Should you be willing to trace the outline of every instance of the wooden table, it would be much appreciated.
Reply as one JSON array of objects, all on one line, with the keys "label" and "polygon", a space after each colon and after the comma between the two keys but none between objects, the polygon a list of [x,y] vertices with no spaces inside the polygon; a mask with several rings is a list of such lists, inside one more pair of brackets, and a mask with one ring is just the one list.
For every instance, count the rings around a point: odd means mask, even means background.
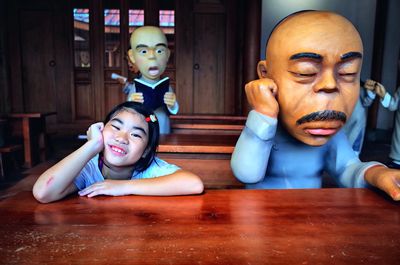
[{"label": "wooden table", "polygon": [[391,201],[384,195],[368,189],[313,189],[307,190],[212,190],[198,196],[153,197],[139,196],[80,198],[75,195],[59,202],[45,205],[37,203],[28,191],[0,200],[0,264],[194,264],[380,264],[400,264],[400,203]]},{"label": "wooden table", "polygon": [[160,142],[158,150],[158,156],[168,162],[179,166],[184,169],[195,173],[200,176],[204,183],[206,188],[240,188],[245,186],[235,178],[230,167],[230,159],[239,135],[224,135],[214,134],[216,135],[204,134],[197,135],[189,134],[169,134],[160,136]]},{"label": "wooden table", "polygon": [[[22,132],[24,144],[24,158],[25,162],[24,166],[29,168],[36,164],[39,160],[43,162],[46,158],[46,141],[45,137],[46,131],[46,117],[58,114],[55,112],[45,112],[41,113],[12,113],[8,114],[8,117],[14,119],[22,119]],[[43,146],[43,150],[40,149],[41,142]]]}]

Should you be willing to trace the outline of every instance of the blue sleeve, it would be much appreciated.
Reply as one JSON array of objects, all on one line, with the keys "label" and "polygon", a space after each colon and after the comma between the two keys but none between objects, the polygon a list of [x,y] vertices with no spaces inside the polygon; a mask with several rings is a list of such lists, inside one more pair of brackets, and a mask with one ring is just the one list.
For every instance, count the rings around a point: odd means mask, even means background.
[{"label": "blue sleeve", "polygon": [[265,176],[271,150],[277,127],[277,119],[266,116],[252,110],[248,116],[245,127],[242,132],[234,149],[231,159],[231,168],[236,178],[240,181],[246,183],[256,183],[264,179]]},{"label": "blue sleeve", "polygon": [[127,94],[127,101],[130,98],[132,93],[136,93],[136,88],[134,83],[129,83],[123,90],[124,93]]},{"label": "blue sleeve", "polygon": [[105,181],[98,167],[97,163],[98,159],[98,155],[97,155],[91,159],[81,171],[75,179],[74,178],[74,183],[78,190],[82,190],[89,186],[97,182]]},{"label": "blue sleeve", "polygon": [[371,106],[374,101],[376,94],[375,93],[371,91],[361,87],[360,90],[360,99],[363,107],[366,107],[364,108]]},{"label": "blue sleeve", "polygon": [[332,139],[329,144],[330,144],[330,148],[328,156],[326,161],[327,165],[327,172],[336,179],[337,183],[342,187],[346,187],[355,188],[364,187],[368,186],[368,185],[364,178],[365,171],[369,168],[376,165],[382,165],[381,163],[375,162],[361,162],[356,154],[351,147],[343,131],[339,131]]},{"label": "blue sleeve", "polygon": [[400,89],[398,88],[395,93],[393,97],[391,99],[389,103],[389,107],[388,107],[390,111],[394,111],[398,109],[399,105],[400,97]]},{"label": "blue sleeve", "polygon": [[156,157],[155,159],[149,167],[144,171],[139,173],[135,173],[132,177],[132,179],[157,178],[155,177],[158,177],[168,175],[173,173],[180,169],[178,166],[171,164],[167,163],[167,162]]}]

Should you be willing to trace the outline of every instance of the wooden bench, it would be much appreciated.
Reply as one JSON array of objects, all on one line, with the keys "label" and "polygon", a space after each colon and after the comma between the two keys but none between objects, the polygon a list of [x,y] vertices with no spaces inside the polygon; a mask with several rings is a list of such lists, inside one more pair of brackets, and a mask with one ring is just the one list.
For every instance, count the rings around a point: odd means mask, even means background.
[{"label": "wooden bench", "polygon": [[230,158],[239,135],[211,135],[209,134],[201,135],[175,134],[161,135],[158,151],[158,156],[164,160],[196,174],[202,179],[206,188],[211,189],[219,189],[242,188],[245,186],[235,178],[230,167]]},{"label": "wooden bench", "polygon": [[[18,144],[14,144],[16,145],[11,145],[0,147],[0,179],[4,179],[5,174],[4,171],[3,154],[8,153],[10,153],[11,154],[16,152],[22,150],[22,145]],[[15,158],[15,157],[13,158],[15,166],[17,164]]]},{"label": "wooden bench", "polygon": [[244,124],[247,118],[246,116],[234,115],[221,115],[203,114],[191,115],[184,114],[180,115],[174,115],[170,116],[170,119],[174,121],[192,122],[201,123],[218,123],[239,124]]},{"label": "wooden bench", "polygon": [[217,134],[230,135],[234,134],[235,135],[239,135],[243,129],[244,125],[239,125],[217,124],[172,124],[171,129],[174,134]]},{"label": "wooden bench", "polygon": [[243,128],[247,117],[241,116],[234,116],[212,115],[175,115],[170,117],[171,121],[171,130],[173,134],[212,134],[235,135],[239,135]]}]

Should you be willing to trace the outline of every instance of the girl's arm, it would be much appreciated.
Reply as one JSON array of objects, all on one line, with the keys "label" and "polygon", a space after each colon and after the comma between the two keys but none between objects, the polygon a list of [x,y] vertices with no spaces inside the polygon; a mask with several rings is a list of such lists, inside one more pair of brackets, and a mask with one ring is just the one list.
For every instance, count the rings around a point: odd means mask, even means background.
[{"label": "girl's arm", "polygon": [[52,202],[60,199],[78,190],[77,189],[73,182],[80,172],[88,162],[92,158],[104,148],[103,140],[101,132],[104,126],[103,123],[96,123],[91,126],[88,131],[88,140],[85,144],[62,160],[50,168],[41,175],[33,186],[33,194],[36,199],[41,202],[44,203]]},{"label": "girl's arm", "polygon": [[202,181],[198,176],[190,172],[182,170],[178,170],[171,174],[154,178],[131,180],[106,180],[103,182],[99,182],[94,184],[79,192],[80,196],[85,196],[92,197],[98,195],[111,195],[115,196],[126,195],[144,195],[163,196],[180,195],[199,194],[203,192],[204,188]]}]

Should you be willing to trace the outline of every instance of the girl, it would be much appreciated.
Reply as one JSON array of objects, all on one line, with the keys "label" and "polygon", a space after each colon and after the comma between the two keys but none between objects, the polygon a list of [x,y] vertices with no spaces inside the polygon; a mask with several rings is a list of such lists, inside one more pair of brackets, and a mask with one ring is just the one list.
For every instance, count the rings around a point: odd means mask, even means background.
[{"label": "girl", "polygon": [[90,126],[87,132],[88,140],[84,145],[43,173],[34,184],[33,194],[36,199],[43,203],[53,202],[79,190],[79,195],[91,197],[99,195],[111,195],[115,196],[132,194],[139,195],[173,195],[198,194],[203,192],[203,183],[197,175],[183,170],[160,159],[155,156],[159,137],[159,126],[155,115],[141,104],[133,102],[124,102],[113,109],[107,116],[104,123],[99,122]]}]

